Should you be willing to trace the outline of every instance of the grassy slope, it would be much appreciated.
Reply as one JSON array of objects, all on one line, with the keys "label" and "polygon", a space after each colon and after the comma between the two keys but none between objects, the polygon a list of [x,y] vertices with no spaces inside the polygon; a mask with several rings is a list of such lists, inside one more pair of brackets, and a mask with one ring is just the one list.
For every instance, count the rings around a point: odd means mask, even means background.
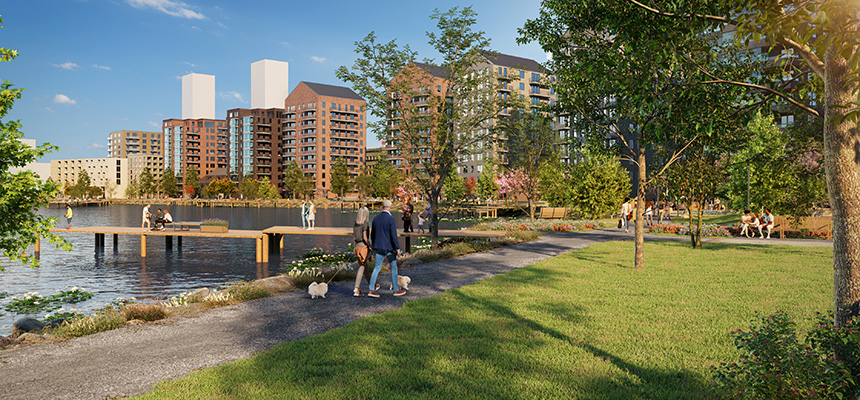
[{"label": "grassy slope", "polygon": [[633,251],[631,243],[606,243],[580,250],[441,295],[408,303],[404,308],[365,318],[318,336],[283,344],[253,358],[195,373],[188,378],[161,384],[145,398],[470,398],[495,399],[711,398],[709,365],[737,359],[728,332],[746,326],[753,311],[790,310],[802,326],[810,326],[813,312],[832,309],[831,249],[713,244],[702,250],[692,250],[683,244],[648,244],[645,271],[629,269]]}]

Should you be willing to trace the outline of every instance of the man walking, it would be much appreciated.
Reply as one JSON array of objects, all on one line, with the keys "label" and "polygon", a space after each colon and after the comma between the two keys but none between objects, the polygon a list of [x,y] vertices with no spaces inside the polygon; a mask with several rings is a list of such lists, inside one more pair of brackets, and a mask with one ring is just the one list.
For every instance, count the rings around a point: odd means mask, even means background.
[{"label": "man walking", "polygon": [[144,207],[142,215],[142,229],[151,228],[151,223],[150,219],[152,215],[149,211],[149,207],[152,205],[148,204]]},{"label": "man walking", "polygon": [[[369,288],[375,288],[377,278],[385,258],[389,262],[391,270],[392,286],[394,292],[394,296],[402,296],[407,292],[399,288],[398,281],[397,257],[400,253],[396,227],[396,222],[394,218],[390,213],[392,202],[386,199],[383,203],[383,212],[376,216],[372,222],[371,235],[371,241],[375,255],[375,266],[371,278]],[[369,290],[368,296],[378,298],[379,294],[374,290]]]}]

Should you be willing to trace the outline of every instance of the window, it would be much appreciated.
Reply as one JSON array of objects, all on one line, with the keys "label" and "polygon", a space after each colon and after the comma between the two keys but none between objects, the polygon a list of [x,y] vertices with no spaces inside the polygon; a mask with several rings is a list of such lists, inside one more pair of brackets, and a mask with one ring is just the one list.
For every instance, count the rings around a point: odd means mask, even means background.
[{"label": "window", "polygon": [[519,74],[520,79],[524,79],[525,77],[525,73],[524,71],[520,71]]},{"label": "window", "polygon": [[525,90],[524,87],[524,83],[519,83],[519,89],[521,90]]},{"label": "window", "polygon": [[321,102],[321,108],[325,108],[325,102]]},{"label": "window", "polygon": [[537,73],[532,73],[531,76],[531,81],[534,82],[539,82],[539,74]]}]

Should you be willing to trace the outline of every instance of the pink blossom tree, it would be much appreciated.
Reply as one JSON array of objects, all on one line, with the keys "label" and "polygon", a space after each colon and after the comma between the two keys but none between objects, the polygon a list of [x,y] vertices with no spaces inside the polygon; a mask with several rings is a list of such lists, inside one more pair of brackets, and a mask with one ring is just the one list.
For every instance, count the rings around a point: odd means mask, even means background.
[{"label": "pink blossom tree", "polygon": [[534,221],[535,217],[535,202],[538,198],[540,194],[539,187],[539,178],[536,176],[531,176],[526,173],[524,169],[516,169],[505,172],[495,180],[499,187],[499,194],[504,195],[517,201],[519,196],[524,196],[528,204],[528,212],[531,220]]}]

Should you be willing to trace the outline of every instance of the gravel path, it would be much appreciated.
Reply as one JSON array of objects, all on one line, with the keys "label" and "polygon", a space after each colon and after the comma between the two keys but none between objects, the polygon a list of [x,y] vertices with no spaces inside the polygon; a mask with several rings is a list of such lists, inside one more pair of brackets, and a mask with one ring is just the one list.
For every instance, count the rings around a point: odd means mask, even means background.
[{"label": "gravel path", "polygon": [[[401,268],[401,274],[413,278],[408,295],[395,299],[387,289],[391,276],[381,274],[382,298],[352,297],[352,282],[341,282],[330,285],[327,299],[310,299],[306,292],[297,291],[233,306],[218,308],[202,313],[197,317],[172,319],[163,323],[131,326],[81,338],[11,350],[0,351],[0,399],[101,399],[111,396],[129,396],[149,391],[157,382],[186,376],[192,371],[250,357],[279,343],[321,333],[362,317],[401,307],[407,301],[434,296],[447,290],[460,287],[576,249],[600,242],[616,240],[632,240],[632,235],[612,229],[581,233],[547,234],[537,241],[442,261]],[[671,240],[670,236],[648,236],[648,240]],[[766,244],[793,244],[783,240],[771,240]]]}]

